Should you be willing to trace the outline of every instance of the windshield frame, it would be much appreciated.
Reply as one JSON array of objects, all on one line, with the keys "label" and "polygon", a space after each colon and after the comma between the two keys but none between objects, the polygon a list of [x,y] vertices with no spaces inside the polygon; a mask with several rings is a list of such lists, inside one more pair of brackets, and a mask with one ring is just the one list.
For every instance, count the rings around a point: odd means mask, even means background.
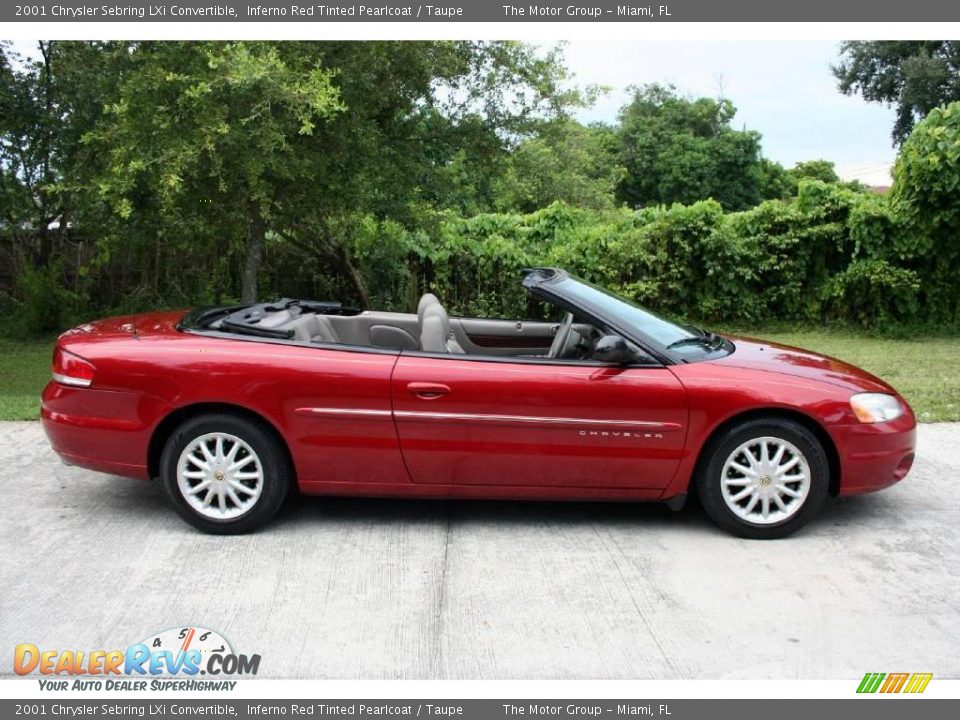
[{"label": "windshield frame", "polygon": [[[607,296],[614,302],[622,303],[626,309],[640,311],[659,321],[672,325],[690,337],[697,337],[696,333],[614,293],[607,289],[586,281],[558,268],[534,268],[524,271],[523,284],[528,291],[550,302],[560,304],[576,312],[580,311],[599,320],[608,327],[639,346],[646,352],[664,365],[686,364],[716,357],[716,350],[693,354],[672,349],[631,322],[629,318],[611,311],[607,305],[584,300],[580,293],[572,293],[568,290],[574,286],[584,287]],[[735,346],[723,337],[723,355],[731,354]]]}]

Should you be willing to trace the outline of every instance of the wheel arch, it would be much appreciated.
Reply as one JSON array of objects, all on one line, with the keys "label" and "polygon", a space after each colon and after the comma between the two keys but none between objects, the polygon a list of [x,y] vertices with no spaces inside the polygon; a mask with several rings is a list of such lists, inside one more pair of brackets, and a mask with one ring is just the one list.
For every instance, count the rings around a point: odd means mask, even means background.
[{"label": "wheel arch", "polygon": [[264,416],[250,409],[236,404],[216,402],[203,402],[180,407],[167,414],[155,427],[150,439],[147,456],[147,466],[150,479],[159,477],[160,459],[167,441],[176,429],[186,421],[202,415],[217,413],[226,413],[236,415],[260,425],[274,437],[286,458],[294,487],[297,483],[296,469],[288,443],[274,423]]},{"label": "wheel arch", "polygon": [[[715,426],[700,448],[692,477],[696,478],[707,458],[707,454],[716,438],[731,427],[753,420],[762,419],[785,419],[794,421],[803,426],[815,435],[824,449],[828,461],[829,475],[828,493],[835,497],[839,491],[841,476],[841,464],[836,444],[824,426],[814,418],[800,411],[778,407],[764,407],[751,409],[735,414]],[[691,481],[690,490],[696,486]]]}]

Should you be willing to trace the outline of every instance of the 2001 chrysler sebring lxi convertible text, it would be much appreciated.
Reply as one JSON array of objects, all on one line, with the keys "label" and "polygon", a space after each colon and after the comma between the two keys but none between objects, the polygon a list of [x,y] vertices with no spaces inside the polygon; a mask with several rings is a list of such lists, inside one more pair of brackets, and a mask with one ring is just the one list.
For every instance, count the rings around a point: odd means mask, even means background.
[{"label": "2001 chrysler sebring lxi convertible text", "polygon": [[336,303],[283,300],[270,304],[146,314],[98,321],[72,329],[59,338],[53,356],[53,379],[43,393],[42,420],[54,448],[69,464],[142,479],[160,477],[177,512],[196,527],[214,533],[245,532],[267,521],[281,505],[292,483],[309,494],[458,498],[660,500],[678,509],[693,490],[715,523],[737,535],[758,538],[782,537],[808,522],[829,494],[847,495],[880,489],[905,477],[914,459],[915,418],[908,404],[885,382],[843,362],[792,348],[675,325],[630,302],[556,269],[525,270],[522,283],[559,322],[450,318],[434,295],[423,296],[416,314],[348,310]]}]

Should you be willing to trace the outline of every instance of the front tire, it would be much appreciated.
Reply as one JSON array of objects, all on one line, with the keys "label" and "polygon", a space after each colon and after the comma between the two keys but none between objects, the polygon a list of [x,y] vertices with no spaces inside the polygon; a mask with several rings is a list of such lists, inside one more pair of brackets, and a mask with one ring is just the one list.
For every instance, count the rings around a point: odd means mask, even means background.
[{"label": "front tire", "polygon": [[699,498],[709,517],[720,527],[737,536],[754,539],[771,539],[784,537],[800,529],[816,515],[827,496],[829,484],[829,464],[822,444],[810,430],[795,421],[779,418],[750,420],[727,429],[711,441],[699,466],[696,481]]},{"label": "front tire", "polygon": [[238,534],[251,531],[270,520],[282,504],[289,489],[291,473],[285,453],[269,429],[242,416],[226,413],[218,413],[199,416],[188,420],[175,430],[166,443],[161,457],[160,468],[164,488],[177,513],[194,527],[211,534]]}]

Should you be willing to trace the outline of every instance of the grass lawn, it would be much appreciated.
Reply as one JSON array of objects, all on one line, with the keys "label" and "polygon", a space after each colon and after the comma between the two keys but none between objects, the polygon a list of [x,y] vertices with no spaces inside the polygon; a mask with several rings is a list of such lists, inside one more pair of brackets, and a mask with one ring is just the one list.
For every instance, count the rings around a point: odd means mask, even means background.
[{"label": "grass lawn", "polygon": [[909,401],[919,422],[960,421],[960,337],[919,337],[911,339],[889,339],[865,336],[844,331],[796,330],[744,330],[741,335],[761,338],[814,351],[841,359],[866,370],[888,382]]},{"label": "grass lawn", "polygon": [[35,420],[39,418],[40,394],[44,386],[50,380],[50,368],[53,343],[52,339],[24,341],[0,339],[0,420]]},{"label": "grass lawn", "polygon": [[[946,338],[884,339],[837,331],[800,330],[788,331],[780,329],[766,331],[753,329],[742,334],[805,348],[839,358],[861,367],[888,381],[906,397],[922,422],[960,421],[960,338]],[[0,420],[29,420],[38,418],[40,393],[48,378],[53,340],[19,341],[0,339]]]}]

